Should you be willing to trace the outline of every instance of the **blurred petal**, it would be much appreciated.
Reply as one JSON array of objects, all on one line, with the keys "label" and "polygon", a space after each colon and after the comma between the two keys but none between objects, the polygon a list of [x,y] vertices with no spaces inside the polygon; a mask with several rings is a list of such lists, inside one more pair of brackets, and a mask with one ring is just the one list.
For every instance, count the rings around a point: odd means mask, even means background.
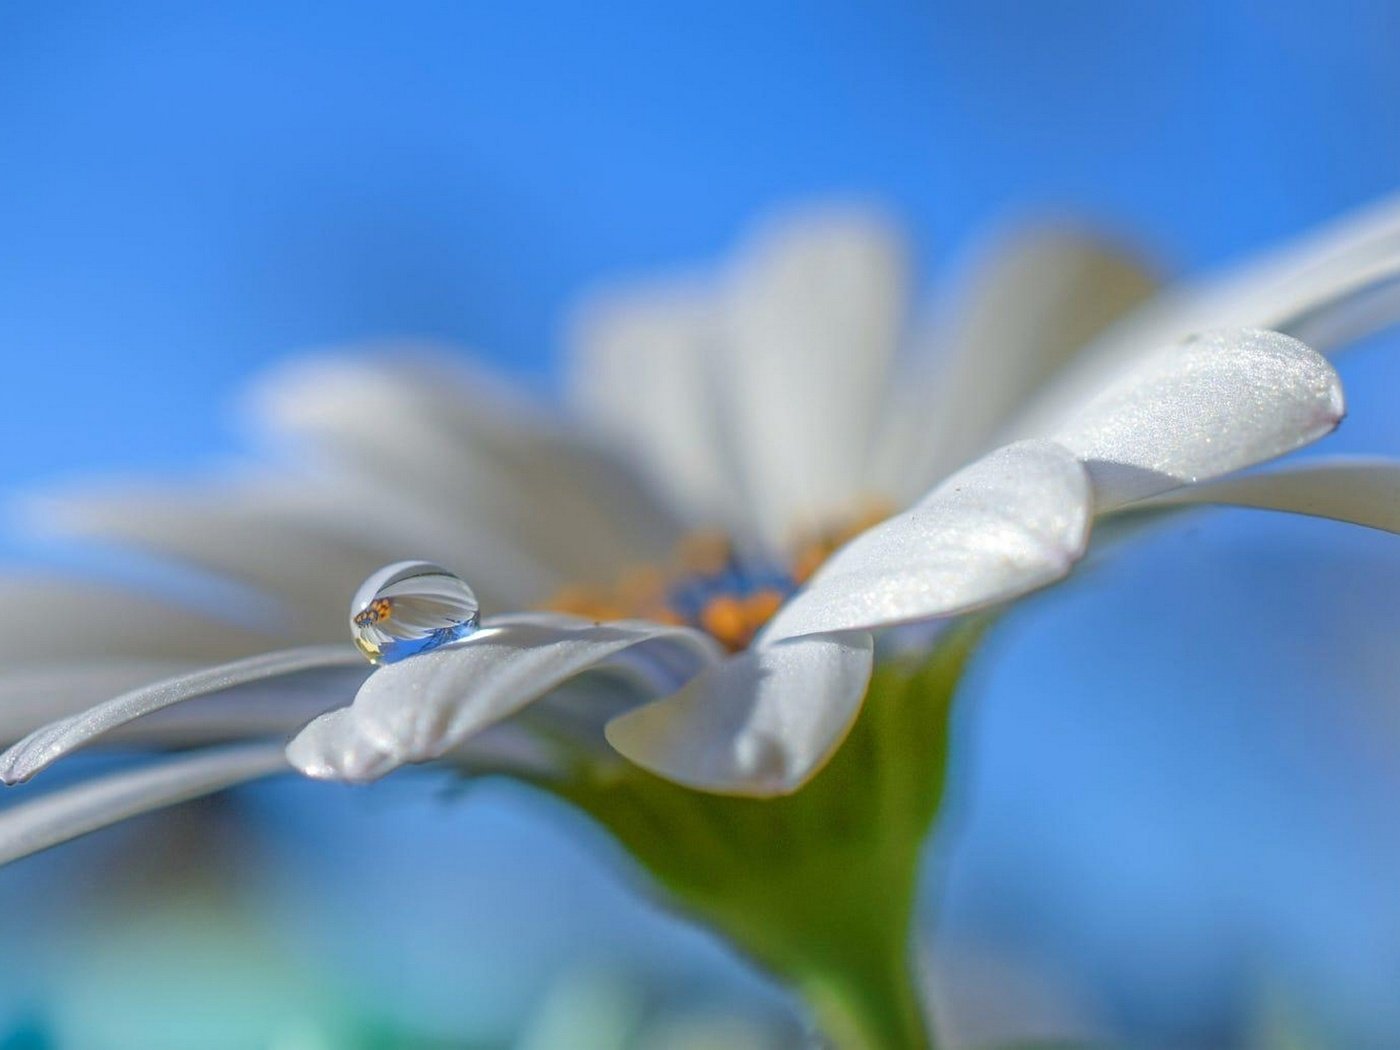
[{"label": "blurred petal", "polygon": [[386,514],[403,504],[455,523],[465,537],[482,536],[508,543],[558,576],[573,581],[609,581],[625,564],[667,555],[681,530],[671,512],[618,461],[594,448],[587,435],[567,431],[512,391],[439,360],[400,356],[373,360],[329,359],[305,360],[279,370],[265,382],[257,402],[261,419],[275,434],[303,439],[346,475],[362,477]]},{"label": "blurred petal", "polygon": [[901,493],[912,500],[941,478],[989,447],[1009,417],[1110,323],[1147,298],[1157,285],[1138,259],[1108,241],[1068,229],[1023,229],[996,243],[966,281],[948,297],[952,323],[936,333],[936,360],[915,362],[920,370],[895,387],[877,462],[882,491]]},{"label": "blurred petal", "polygon": [[1203,481],[1271,459],[1314,441],[1333,430],[1345,414],[1341,383],[1330,364],[1307,346],[1279,333],[1243,329],[1207,333],[1165,348],[1143,360],[1129,374],[1086,404],[1053,438],[1083,460],[1092,478],[1099,510],[1106,510],[1185,484]]},{"label": "blurred petal", "polygon": [[91,660],[107,657],[188,662],[220,662],[262,651],[278,643],[277,634],[246,629],[195,610],[105,585],[65,580],[12,578],[0,581],[0,606],[11,611],[0,634],[0,657],[6,666],[39,665],[49,661]]},{"label": "blurred petal", "polygon": [[55,495],[31,502],[32,513],[44,527],[90,537],[134,543],[247,582],[279,600],[290,614],[291,628],[310,641],[332,641],[346,636],[346,612],[353,592],[370,573],[409,554],[446,564],[469,580],[483,601],[507,606],[536,600],[560,582],[490,535],[478,535],[414,506],[349,488],[349,480],[321,475],[297,482],[267,477],[236,479],[202,489],[129,485]]},{"label": "blurred petal", "polygon": [[963,613],[1011,599],[1065,576],[1086,548],[1092,514],[1092,493],[1083,467],[1069,451],[1050,441],[1026,441],[997,450],[947,479],[915,507],[863,533],[831,557],[808,584],[777,615],[761,637],[766,640],[845,629],[872,628]]},{"label": "blurred petal", "polygon": [[671,691],[720,657],[716,644],[694,630],[630,621],[602,624],[575,618],[543,614],[498,620],[461,643],[383,667],[369,677],[349,708],[330,712],[308,725],[290,744],[287,755],[294,766],[312,777],[358,781],[376,779],[402,764],[437,759],[481,731],[504,720],[573,677],[588,671],[610,670],[642,679],[653,693]]},{"label": "blurred petal", "polygon": [[626,758],[667,779],[702,790],[759,797],[789,794],[797,790],[826,763],[854,724],[871,675],[874,642],[868,633],[854,632],[792,639],[750,649],[700,674],[676,694],[614,718],[606,727],[608,741]]},{"label": "blurred petal", "polygon": [[[137,688],[77,714],[42,727],[0,755],[0,783],[13,784],[23,782],[67,754],[122,725],[177,703],[266,679],[331,668],[354,667],[368,670],[359,654],[348,645],[308,647],[263,654],[237,662],[206,668]],[[327,706],[338,698],[332,693],[326,697]]]},{"label": "blurred petal", "polygon": [[620,454],[630,455],[693,521],[731,527],[745,526],[739,467],[715,403],[720,331],[716,298],[704,286],[673,284],[596,295],[583,303],[572,324],[570,392],[581,416],[616,443]]},{"label": "blurred petal", "polygon": [[1174,491],[1130,508],[1212,504],[1269,509],[1342,521],[1400,534],[1400,460],[1358,459],[1314,460],[1262,473],[1230,477]]},{"label": "blurred petal", "polygon": [[142,813],[213,793],[240,783],[289,770],[280,743],[257,743],[191,752],[134,770],[110,774],[27,801],[0,809],[0,865],[12,861]]},{"label": "blurred petal", "polygon": [[906,320],[908,279],[904,247],[892,226],[874,214],[853,209],[803,212],[765,229],[749,244],[730,276],[716,386],[718,415],[734,438],[744,472],[744,489],[761,535],[778,545],[791,540],[793,531],[820,528],[850,511],[851,500],[862,492],[870,451],[886,400],[888,371]]}]

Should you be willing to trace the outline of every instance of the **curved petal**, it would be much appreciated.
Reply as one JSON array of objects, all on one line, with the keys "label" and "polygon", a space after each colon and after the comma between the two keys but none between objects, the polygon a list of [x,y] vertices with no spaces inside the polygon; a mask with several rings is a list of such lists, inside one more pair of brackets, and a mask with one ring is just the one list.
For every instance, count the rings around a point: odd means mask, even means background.
[{"label": "curved petal", "polygon": [[489,726],[497,724],[571,678],[588,671],[611,670],[640,677],[652,691],[671,691],[720,657],[714,641],[696,631],[635,621],[600,624],[571,617],[540,615],[499,620],[458,644],[380,668],[364,683],[350,708],[329,712],[308,725],[287,748],[293,766],[312,777],[356,781],[374,780],[400,765],[437,759]]},{"label": "curved petal", "polygon": [[687,786],[711,792],[766,797],[794,793],[822,767],[842,742],[857,718],[873,666],[873,638],[866,632],[850,632],[786,640],[750,649],[697,676],[676,694],[613,718],[606,727],[607,740],[628,759],[661,776]]},{"label": "curved petal", "polygon": [[[87,710],[38,729],[0,755],[0,782],[10,785],[23,782],[66,755],[118,727],[178,703],[251,683],[312,671],[350,667],[369,672],[360,655],[347,645],[307,647],[270,653],[181,675],[132,690]],[[327,706],[336,700],[334,692],[326,696]]]},{"label": "curved petal", "polygon": [[427,355],[394,355],[374,359],[303,359],[266,379],[256,403],[261,421],[275,434],[303,440],[349,477],[361,476],[389,512],[399,501],[455,523],[468,537],[480,532],[515,544],[522,553],[568,581],[610,581],[626,564],[667,555],[681,530],[673,515],[626,465],[596,448],[589,435],[565,430],[512,390]]},{"label": "curved petal", "polygon": [[1238,506],[1282,511],[1351,523],[1393,533],[1400,533],[1400,461],[1388,459],[1342,458],[1309,461],[1266,472],[1223,478],[1209,483],[1176,490],[1159,497],[1131,505],[1130,509],[1206,504]]},{"label": "curved petal", "polygon": [[1174,288],[1111,327],[1078,357],[1072,366],[1040,395],[1008,432],[1017,436],[1049,433],[1096,392],[1136,368],[1139,361],[1156,348],[1204,330],[1238,326],[1282,331],[1328,353],[1400,318],[1400,195],[1393,195],[1204,281]]},{"label": "curved petal", "polygon": [[261,742],[192,752],[133,770],[118,772],[0,809],[0,864],[7,863],[112,824],[149,811],[210,794],[244,782],[283,772],[290,772],[280,743]]},{"label": "curved petal", "polygon": [[1324,436],[1336,427],[1345,413],[1341,382],[1331,364],[1304,344],[1275,332],[1241,329],[1207,333],[1165,348],[1140,363],[1131,373],[1093,399],[1052,437],[1082,459],[1090,473],[1101,512],[1185,484],[1206,480],[1272,459]]},{"label": "curved petal", "polygon": [[1107,239],[1066,227],[1020,227],[985,247],[977,263],[946,297],[948,319],[934,330],[929,355],[920,355],[892,393],[875,465],[880,491],[898,494],[911,502],[938,480],[992,446],[1007,420],[1111,323],[1148,298],[1157,286],[1138,257]]},{"label": "curved petal", "polygon": [[947,479],[915,507],[866,531],[833,555],[799,594],[780,610],[761,637],[761,641],[847,629],[869,629],[963,613],[1014,598],[1065,576],[1086,549],[1092,515],[1092,495],[1085,469],[1069,451],[1050,441],[1027,441],[999,449]]}]

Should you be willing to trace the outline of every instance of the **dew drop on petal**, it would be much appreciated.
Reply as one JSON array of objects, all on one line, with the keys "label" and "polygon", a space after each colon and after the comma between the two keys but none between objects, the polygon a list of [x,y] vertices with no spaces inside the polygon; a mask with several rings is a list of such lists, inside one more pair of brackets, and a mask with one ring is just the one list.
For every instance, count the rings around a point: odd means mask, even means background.
[{"label": "dew drop on petal", "polygon": [[479,604],[473,591],[460,577],[433,563],[422,561],[403,561],[386,566],[370,576],[357,591],[350,607],[350,626],[355,645],[373,664],[392,663],[458,641],[475,632],[479,626]]}]

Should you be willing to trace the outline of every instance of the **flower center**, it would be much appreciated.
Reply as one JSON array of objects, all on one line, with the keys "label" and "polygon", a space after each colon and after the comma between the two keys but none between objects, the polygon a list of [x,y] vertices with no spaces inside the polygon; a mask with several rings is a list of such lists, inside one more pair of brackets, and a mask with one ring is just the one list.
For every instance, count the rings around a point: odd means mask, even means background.
[{"label": "flower center", "polygon": [[634,618],[694,627],[709,633],[730,651],[742,651],[785,602],[841,544],[889,515],[885,506],[872,504],[869,510],[835,527],[810,535],[793,546],[791,557],[784,562],[747,553],[723,532],[695,532],[681,541],[667,564],[639,566],[626,572],[611,586],[567,586],[551,596],[541,608],[605,621]]}]

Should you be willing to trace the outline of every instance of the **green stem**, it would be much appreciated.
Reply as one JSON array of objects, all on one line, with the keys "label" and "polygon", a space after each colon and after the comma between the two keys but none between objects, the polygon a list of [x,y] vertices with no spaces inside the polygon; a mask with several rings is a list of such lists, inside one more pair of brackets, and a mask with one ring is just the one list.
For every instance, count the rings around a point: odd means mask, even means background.
[{"label": "green stem", "polygon": [[935,1044],[929,1028],[918,988],[906,959],[898,957],[881,966],[874,963],[867,968],[853,968],[846,959],[839,970],[818,970],[807,976],[798,986],[798,991],[811,1008],[820,1029],[838,1050],[934,1050]]}]

